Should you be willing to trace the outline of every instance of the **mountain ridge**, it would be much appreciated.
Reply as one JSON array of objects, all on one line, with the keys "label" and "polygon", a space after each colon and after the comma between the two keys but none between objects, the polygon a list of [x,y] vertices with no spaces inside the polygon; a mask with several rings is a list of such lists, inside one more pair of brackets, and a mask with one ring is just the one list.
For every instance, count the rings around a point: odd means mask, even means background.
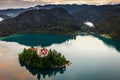
[{"label": "mountain ridge", "polygon": [[[72,17],[72,15],[68,13],[65,9],[61,8],[54,8],[54,12],[53,9],[47,10],[48,9],[33,10],[27,11],[13,18],[3,20],[0,24],[0,34],[1,36],[10,35],[24,33],[48,33],[65,34],[70,34],[75,33],[73,32],[80,29],[80,25],[79,27]],[[53,13],[56,11],[61,11],[58,13]],[[66,19],[64,16],[66,16],[67,15]]]},{"label": "mountain ridge", "polygon": [[108,34],[115,39],[116,39],[120,40],[120,34],[119,36],[120,30],[120,8],[117,9],[111,12],[105,16],[99,21],[95,24],[95,26],[97,33],[102,34]]}]

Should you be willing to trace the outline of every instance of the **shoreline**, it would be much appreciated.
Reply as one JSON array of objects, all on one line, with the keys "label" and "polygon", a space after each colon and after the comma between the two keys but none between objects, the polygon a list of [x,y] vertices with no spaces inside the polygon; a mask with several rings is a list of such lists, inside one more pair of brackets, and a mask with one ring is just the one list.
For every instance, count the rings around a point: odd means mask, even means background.
[{"label": "shoreline", "polygon": [[[67,34],[61,34],[49,33],[52,34],[63,36],[72,36],[84,34],[85,35],[91,35],[91,33],[83,32],[75,32],[77,33]],[[5,38],[17,36],[21,35],[25,35],[23,34],[13,34],[15,35],[4,36],[0,36],[0,40],[4,39]],[[99,36],[109,39],[114,39],[108,34],[98,34]],[[47,33],[25,33],[28,34],[49,34]],[[93,32],[92,34],[94,34]]]},{"label": "shoreline", "polygon": [[61,33],[62,34],[58,33],[24,33],[22,34],[16,34],[3,36],[0,36],[0,39],[10,37],[22,35],[29,34],[50,34],[63,36],[74,36],[78,34],[75,33],[71,34],[73,33],[69,34],[65,33],[67,34]]},{"label": "shoreline", "polygon": [[53,66],[50,68],[63,68],[70,65],[71,64],[73,63],[71,62],[69,62],[61,66]]},{"label": "shoreline", "polygon": [[100,36],[108,39],[112,39],[112,37],[108,34],[100,34]]}]

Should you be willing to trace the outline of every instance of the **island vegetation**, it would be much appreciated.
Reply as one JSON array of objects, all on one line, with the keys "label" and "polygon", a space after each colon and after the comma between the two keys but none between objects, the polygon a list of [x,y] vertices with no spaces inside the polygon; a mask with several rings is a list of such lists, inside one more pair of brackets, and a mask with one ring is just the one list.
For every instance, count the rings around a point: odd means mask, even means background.
[{"label": "island vegetation", "polygon": [[24,49],[22,53],[19,54],[19,61],[20,61],[26,65],[32,67],[42,69],[54,68],[58,68],[62,67],[60,68],[66,67],[67,64],[69,64],[69,60],[68,62],[65,57],[63,57],[65,56],[55,50],[50,50],[52,49],[49,50],[47,55],[43,57],[39,57],[41,56],[37,55],[37,52],[31,49]]}]

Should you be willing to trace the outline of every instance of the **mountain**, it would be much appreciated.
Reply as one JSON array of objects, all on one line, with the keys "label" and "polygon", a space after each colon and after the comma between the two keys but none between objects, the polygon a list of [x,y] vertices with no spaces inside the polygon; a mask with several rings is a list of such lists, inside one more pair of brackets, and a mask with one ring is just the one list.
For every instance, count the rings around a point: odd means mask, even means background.
[{"label": "mountain", "polygon": [[48,5],[43,5],[45,6],[38,5],[34,7],[29,8],[32,9],[30,8],[37,9],[51,9],[56,7],[60,7],[65,9],[71,14],[76,13],[74,12],[81,11],[86,9],[90,9],[89,8],[93,6],[91,5],[85,5],[87,4],[79,5],[74,4],[70,5],[68,4],[64,5],[66,4],[62,4],[54,5],[55,4],[51,5],[50,4]]},{"label": "mountain", "polygon": [[81,5],[77,5],[73,4],[74,5],[45,5],[43,6],[39,5],[32,8],[35,9],[51,9],[55,7],[61,7],[67,10],[70,14],[74,16],[74,17],[81,25],[82,27],[84,24],[84,22],[88,21],[94,23],[95,23],[101,19],[103,19],[101,18],[113,11],[118,8],[120,8],[120,4],[112,5],[102,5],[98,6],[94,5],[84,5],[86,4]]},{"label": "mountain", "polygon": [[[2,36],[11,34],[24,33],[41,33],[39,32],[46,33],[55,33],[60,34],[71,33],[80,30],[81,26],[80,28],[81,25],[83,30],[84,31],[88,29],[85,29],[84,22],[93,22],[91,23],[95,24],[95,30],[93,30],[97,33],[104,34],[109,34],[113,37],[117,38],[119,31],[119,16],[120,10],[119,12],[120,6],[120,4],[115,4],[117,5],[102,5],[98,6],[92,5],[43,5],[45,6],[37,5],[37,6],[24,9],[12,9],[0,10],[0,15],[6,15],[11,14],[10,16],[14,17],[12,18],[6,19],[1,22],[0,23],[0,35]],[[15,29],[19,29],[17,30],[15,32]],[[89,32],[89,29],[88,30]],[[19,30],[21,31],[18,31]]]},{"label": "mountain", "polygon": [[58,4],[60,5],[54,5],[48,4],[50,5],[46,5],[40,6],[42,5],[36,5],[38,6],[28,8],[20,9],[12,9],[0,10],[0,15],[5,15],[13,17],[17,16],[22,13],[29,10],[35,10],[44,9],[48,9],[48,10],[53,8],[60,7],[65,9],[79,21],[79,23],[83,24],[85,21],[89,21],[94,23],[98,21],[100,19],[105,15],[114,10],[120,7],[120,4],[112,5],[102,5],[98,6],[92,5],[84,5],[86,4],[81,5],[77,5],[73,4],[74,5],[65,4],[67,5],[61,4],[62,5]]},{"label": "mountain", "polygon": [[105,16],[99,21],[95,24],[95,26],[97,33],[103,34],[107,34],[112,35],[110,36],[116,39],[119,39],[120,41],[120,8],[117,9],[111,12]]},{"label": "mountain", "polygon": [[69,12],[62,8],[52,8],[54,9],[47,10],[47,9],[31,10],[25,12],[13,18],[3,20],[0,24],[0,36],[12,35],[14,34],[31,33],[48,33],[65,34],[72,34],[76,31],[80,30],[80,26],[79,25],[74,18]]},{"label": "mountain", "polygon": [[4,15],[12,17],[14,17],[20,14],[21,13],[22,13],[28,10],[29,9],[25,9],[19,8],[21,9],[8,9],[0,10],[0,15]]},{"label": "mountain", "polygon": [[119,3],[118,5],[104,5],[98,6],[92,5],[94,6],[88,6],[90,7],[83,10],[79,10],[73,14],[76,19],[81,23],[88,21],[93,22],[91,23],[95,23],[111,12],[118,8],[120,8],[120,7]]},{"label": "mountain", "polygon": [[10,16],[4,15],[0,15],[0,17],[4,19],[11,18]]},{"label": "mountain", "polygon": [[66,9],[69,13],[73,13],[79,10],[81,10],[85,9],[89,7],[89,5],[68,5],[70,4],[64,5],[54,5],[48,4],[50,5],[43,5],[45,6],[38,5],[34,7],[26,8],[12,9],[6,9],[0,10],[0,15],[5,15],[13,17],[15,17],[24,12],[29,10],[33,10],[44,9],[51,9],[56,7],[60,7]]},{"label": "mountain", "polygon": [[60,7],[55,7],[57,8],[53,8],[50,10],[51,14],[52,12],[54,16],[55,15],[57,18],[62,19],[70,19],[70,20],[74,17],[70,14],[68,14],[70,13],[66,10]]}]

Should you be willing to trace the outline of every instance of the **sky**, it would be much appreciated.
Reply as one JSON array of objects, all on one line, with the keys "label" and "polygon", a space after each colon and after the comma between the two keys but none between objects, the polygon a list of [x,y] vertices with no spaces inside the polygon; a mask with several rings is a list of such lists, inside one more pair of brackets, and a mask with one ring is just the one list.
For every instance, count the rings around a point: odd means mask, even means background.
[{"label": "sky", "polygon": [[0,0],[0,9],[13,8],[22,8],[27,7],[25,8],[34,6],[38,5],[53,4],[82,4],[97,5],[112,4],[120,4],[120,0]]}]

